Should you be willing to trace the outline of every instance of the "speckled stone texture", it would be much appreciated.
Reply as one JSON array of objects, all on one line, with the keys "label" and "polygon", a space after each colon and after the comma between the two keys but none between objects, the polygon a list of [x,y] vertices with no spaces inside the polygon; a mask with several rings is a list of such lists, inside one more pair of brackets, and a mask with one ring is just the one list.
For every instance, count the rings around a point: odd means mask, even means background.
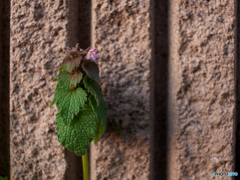
[{"label": "speckled stone texture", "polygon": [[[39,180],[65,180],[80,176],[71,176],[71,172],[76,173],[79,160],[72,161],[75,156],[67,153],[57,140],[55,117],[57,110],[55,105],[49,110],[49,106],[53,98],[56,82],[51,81],[57,74],[66,45],[74,46],[76,42],[80,42],[80,46],[86,48],[90,43],[90,11],[92,20],[91,29],[92,46],[97,48],[101,56],[99,60],[100,66],[101,85],[108,110],[107,132],[100,140],[97,145],[91,145],[91,180],[150,180],[150,79],[153,69],[162,84],[155,87],[165,93],[156,93],[162,100],[155,118],[165,125],[169,125],[169,129],[159,128],[164,132],[155,132],[162,136],[155,139],[156,148],[161,148],[161,142],[156,146],[158,138],[166,141],[162,153],[159,157],[168,156],[158,170],[167,172],[155,173],[155,179],[166,179],[165,174],[170,180],[201,179],[211,179],[209,172],[231,172],[233,165],[233,120],[235,101],[234,90],[234,0],[187,0],[151,1],[157,3],[150,8],[150,0],[92,0],[92,2],[72,0],[73,4],[69,7],[69,0],[11,0],[10,37],[10,127],[11,179],[16,180],[28,179]],[[158,69],[160,65],[153,67],[150,73],[150,61],[156,58],[154,62],[160,62],[165,66]],[[151,170],[157,172],[159,158]],[[153,22],[150,17],[153,9],[155,18]],[[151,29],[150,24],[154,23],[154,35]],[[219,177],[215,179],[230,179],[230,177]],[[72,12],[70,19],[68,16],[69,8]],[[3,46],[0,41],[0,55]],[[153,40],[155,48],[154,53],[152,48]],[[68,170],[67,166],[76,169]],[[82,5],[79,9],[74,6]],[[84,12],[84,3],[87,7]],[[164,175],[157,178],[158,174]],[[75,30],[78,26],[82,28]],[[0,67],[2,73],[4,68]],[[167,168],[162,166],[167,164]]]},{"label": "speckled stone texture", "polygon": [[101,84],[103,91],[103,96],[107,103],[108,113],[108,131],[96,146],[92,145],[91,158],[92,163],[91,179],[106,180],[106,179],[117,180],[121,179],[124,180],[140,179],[144,180],[149,178],[149,171],[150,155],[149,150],[150,132],[149,125],[150,121],[149,114],[150,86],[149,88],[150,69],[149,65],[151,57],[150,24],[150,2],[141,0],[92,0],[92,45],[96,47],[102,55],[99,61],[101,65],[100,70]]},{"label": "speckled stone texture", "polygon": [[67,0],[11,0],[11,20],[10,25],[11,29],[10,50],[10,115],[11,126],[10,128],[11,134],[11,179],[18,180],[22,179],[31,180],[29,179],[42,180],[50,179],[59,180],[64,179],[66,164],[64,157],[64,149],[57,140],[57,135],[55,121],[55,115],[57,111],[55,104],[50,110],[49,106],[53,98],[56,82],[51,81],[57,74],[61,62],[60,59],[63,55],[67,39]]},{"label": "speckled stone texture", "polygon": [[[210,172],[231,172],[233,164],[233,118],[235,101],[234,92],[234,30],[235,26],[234,21],[234,0],[179,0],[178,23],[179,36],[178,41],[179,42],[178,55],[179,60],[177,73],[181,76],[180,87],[177,91],[176,100],[178,111],[178,118],[175,122],[178,126],[176,133],[176,144],[175,146],[177,154],[176,163],[179,168],[179,175],[172,179],[210,179]],[[230,177],[224,177],[218,176],[217,179],[230,179]]]}]

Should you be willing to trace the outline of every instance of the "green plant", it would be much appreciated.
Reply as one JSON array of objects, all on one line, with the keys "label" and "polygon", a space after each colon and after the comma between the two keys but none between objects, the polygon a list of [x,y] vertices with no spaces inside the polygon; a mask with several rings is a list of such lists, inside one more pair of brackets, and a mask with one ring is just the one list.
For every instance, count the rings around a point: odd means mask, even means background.
[{"label": "green plant", "polygon": [[102,95],[100,83],[99,70],[99,66],[97,60],[101,55],[93,53],[97,50],[94,48],[89,48],[85,50],[80,49],[77,43],[76,48],[68,49],[67,54],[63,60],[63,64],[59,70],[59,75],[52,81],[58,81],[55,91],[54,98],[50,106],[51,107],[55,102],[59,112],[56,115],[56,122],[58,134],[58,141],[65,147],[71,151],[82,157],[83,162],[84,180],[88,180],[88,171],[87,150],[92,140],[96,144],[101,136],[106,130],[106,117],[107,107]]},{"label": "green plant", "polygon": [[8,180],[8,178],[6,177],[1,177],[0,176],[1,180]]}]

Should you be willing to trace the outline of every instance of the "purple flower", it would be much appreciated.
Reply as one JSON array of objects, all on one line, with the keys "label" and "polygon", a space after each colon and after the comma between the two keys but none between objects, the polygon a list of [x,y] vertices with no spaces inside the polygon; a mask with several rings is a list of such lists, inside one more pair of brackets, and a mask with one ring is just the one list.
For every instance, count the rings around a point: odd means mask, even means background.
[{"label": "purple flower", "polygon": [[94,54],[93,52],[97,51],[96,50],[96,48],[91,48],[88,52],[85,58],[86,58],[86,60],[92,59],[90,60],[94,62],[99,66],[97,59],[98,58],[100,57],[100,54]]}]

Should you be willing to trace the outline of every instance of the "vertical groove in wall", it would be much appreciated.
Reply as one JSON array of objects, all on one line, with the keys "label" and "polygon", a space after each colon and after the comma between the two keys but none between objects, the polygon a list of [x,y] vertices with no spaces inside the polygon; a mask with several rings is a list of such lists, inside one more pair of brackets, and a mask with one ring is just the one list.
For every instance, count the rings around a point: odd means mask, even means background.
[{"label": "vertical groove in wall", "polygon": [[[91,142],[90,148],[89,159],[90,157],[89,162],[90,167],[89,172],[90,173],[89,178],[91,180],[95,180],[96,178],[97,173],[96,172],[96,162],[94,158],[94,156],[96,153],[95,145],[94,142]],[[95,41],[95,37],[94,24],[94,20],[96,19],[94,11],[94,5],[93,7],[94,1],[95,0],[91,0],[91,46],[94,47]]]},{"label": "vertical groove in wall", "polygon": [[[70,0],[69,5],[69,18],[68,35],[67,46],[71,48],[74,47],[78,42],[80,48],[84,49],[88,48],[91,44],[91,1],[87,0]],[[65,174],[65,178],[69,180],[83,179],[83,174],[82,157],[81,157],[70,151],[66,149],[65,150],[65,156],[67,163],[67,168]],[[88,156],[89,154],[89,149],[88,151]]]},{"label": "vertical groove in wall", "polygon": [[239,43],[240,45],[239,38],[239,32],[240,34],[239,27],[239,4],[238,0],[235,0],[235,64],[234,62],[235,68],[235,100],[236,98],[235,110],[234,129],[234,146],[235,144],[234,151],[234,164],[233,169],[235,172],[239,172],[240,170],[240,86],[239,82],[240,84],[239,78],[240,80],[240,71],[239,54],[240,50]]},{"label": "vertical groove in wall", "polygon": [[6,0],[2,0],[0,3],[0,103],[0,157],[0,176],[10,176],[10,156],[9,137],[10,133],[9,128],[9,59],[10,29],[10,1]]},{"label": "vertical groove in wall", "polygon": [[166,179],[167,174],[167,114],[168,80],[168,70],[169,48],[169,35],[168,18],[169,1],[164,1],[156,0],[152,5],[154,27],[153,46],[154,46],[153,59],[151,66],[153,73],[152,78],[152,96],[151,100],[152,118],[151,151],[151,175],[150,179],[155,180]]},{"label": "vertical groove in wall", "polygon": [[91,44],[91,1],[87,0],[80,0],[82,1],[76,0],[70,0],[69,15],[68,37],[68,39],[67,46],[72,47],[79,43],[79,47],[83,48],[84,49],[88,48]]}]

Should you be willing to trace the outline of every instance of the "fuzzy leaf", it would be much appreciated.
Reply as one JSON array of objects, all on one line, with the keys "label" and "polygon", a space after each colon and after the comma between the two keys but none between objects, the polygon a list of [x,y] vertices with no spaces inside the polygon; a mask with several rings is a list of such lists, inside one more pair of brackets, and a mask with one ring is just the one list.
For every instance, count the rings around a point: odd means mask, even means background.
[{"label": "fuzzy leaf", "polygon": [[[55,104],[55,99],[54,98],[50,105],[50,109],[52,106],[53,105]],[[56,86],[55,93],[57,89],[60,88],[59,82]]]},{"label": "fuzzy leaf", "polygon": [[107,132],[106,131],[106,120],[107,122],[106,116],[107,110],[106,103],[103,98],[104,97],[100,96],[99,106],[97,106],[97,102],[93,95],[90,94],[89,99],[89,103],[92,107],[94,111],[95,112],[98,119],[98,120],[102,122],[103,128],[103,133]]},{"label": "fuzzy leaf", "polygon": [[53,105],[55,104],[55,101],[54,98],[50,105],[50,109],[52,106]]},{"label": "fuzzy leaf", "polygon": [[59,72],[63,71],[67,71],[66,70],[64,67],[65,66],[61,66],[59,70]]},{"label": "fuzzy leaf", "polygon": [[69,87],[72,85],[74,85],[76,87],[79,82],[81,81],[82,77],[82,73],[80,71],[76,70],[72,73],[70,73],[66,70],[62,70],[59,74],[58,78],[59,80],[60,85],[63,90],[64,91],[68,91]]},{"label": "fuzzy leaf", "polygon": [[62,114],[63,120],[65,124],[69,124],[73,118],[79,111],[79,107],[83,107],[85,103],[87,100],[87,95],[83,89],[82,88],[78,88],[74,90],[68,90],[67,92],[63,92],[61,88],[57,88],[59,89],[56,89],[54,99],[56,101],[56,105],[59,111]]},{"label": "fuzzy leaf", "polygon": [[8,180],[8,178],[6,177],[1,177],[0,176],[1,180]]},{"label": "fuzzy leaf", "polygon": [[82,66],[82,67],[89,77],[89,78],[94,80],[98,82],[99,83],[100,83],[99,70],[98,65],[96,63],[89,60],[85,60]]},{"label": "fuzzy leaf", "polygon": [[100,101],[101,95],[101,86],[94,80],[89,79],[88,75],[87,77],[86,75],[83,80],[83,82],[85,86],[85,87],[88,91],[89,92],[96,98],[97,102],[97,106],[98,106]]},{"label": "fuzzy leaf", "polygon": [[57,77],[53,79],[53,82],[58,81],[58,78]]},{"label": "fuzzy leaf", "polygon": [[91,141],[94,139],[96,130],[97,130],[97,120],[92,110],[93,109],[82,109],[67,126],[65,124],[63,119],[59,113],[56,116],[56,120],[58,135],[58,140],[61,144],[62,145],[71,151],[75,152],[77,155],[81,156],[85,155],[89,146]]},{"label": "fuzzy leaf", "polygon": [[70,54],[66,57],[63,59],[63,63],[66,69],[70,72],[75,68],[79,66],[82,58],[82,56],[76,52],[70,52]]},{"label": "fuzzy leaf", "polygon": [[87,54],[87,53],[91,48],[92,47],[88,47],[88,48],[84,50],[86,54]]},{"label": "fuzzy leaf", "polygon": [[101,121],[98,121],[97,124],[97,130],[95,134],[95,136],[93,142],[94,140],[94,144],[98,144],[97,143],[102,135],[103,127],[103,126]]}]

